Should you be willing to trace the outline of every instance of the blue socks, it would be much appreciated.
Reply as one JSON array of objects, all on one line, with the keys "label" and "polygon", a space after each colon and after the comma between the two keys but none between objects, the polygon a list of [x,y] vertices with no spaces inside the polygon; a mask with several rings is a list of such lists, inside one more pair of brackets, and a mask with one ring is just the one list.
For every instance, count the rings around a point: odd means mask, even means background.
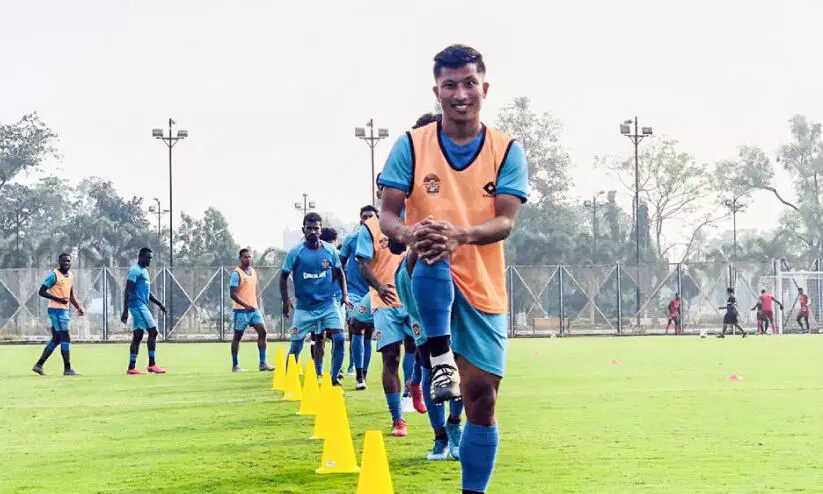
[{"label": "blue socks", "polygon": [[448,260],[429,265],[421,259],[414,267],[412,274],[412,293],[420,311],[420,321],[429,338],[433,338],[450,334],[451,316],[452,306],[454,302],[454,281],[452,280],[451,265]]},{"label": "blue socks", "polygon": [[372,350],[372,343],[371,339],[367,339],[366,340],[364,336],[364,346],[363,361],[362,369],[364,373],[368,371],[371,358]]},{"label": "blue socks", "polygon": [[237,367],[239,365],[238,360],[238,353],[232,352],[232,357],[233,367]]},{"label": "blue socks", "polygon": [[266,363],[266,348],[259,348],[259,362],[261,365]]},{"label": "blue socks", "polygon": [[495,464],[499,438],[497,426],[493,425],[489,427],[475,424],[467,421],[462,436],[460,447],[460,459],[462,470],[462,489],[485,493]]},{"label": "blue socks", "polygon": [[[435,404],[431,397],[431,369],[423,368],[421,373],[422,375],[422,394],[427,408],[427,412],[432,428],[437,429],[445,427],[446,420],[445,411],[445,406],[443,403]],[[451,403],[453,403],[457,400],[452,400]]]},{"label": "blue socks", "polygon": [[414,356],[415,357],[411,379],[411,385],[420,385],[422,380],[422,376],[421,355],[416,352]]},{"label": "blue socks", "polygon": [[130,370],[135,368],[138,355],[136,354],[130,354],[129,361],[129,368]]},{"label": "blue socks", "polygon": [[332,343],[332,361],[331,376],[334,383],[338,382],[338,376],[343,364],[345,355],[345,335],[341,332],[331,335]]},{"label": "blue socks", "polygon": [[406,383],[411,380],[415,364],[415,358],[413,354],[406,352],[404,355],[402,363],[403,371],[404,396],[409,396],[409,391],[407,387]]},{"label": "blue socks", "polygon": [[449,417],[460,418],[462,415],[464,409],[464,405],[462,400],[449,400]]},{"label": "blue socks", "polygon": [[354,334],[356,335],[352,335],[351,346],[350,346],[352,355],[353,355],[354,366],[356,370],[362,370],[364,361],[364,337],[361,333],[360,335]]},{"label": "blue socks", "polygon": [[149,361],[149,366],[152,366],[156,364],[155,359],[155,352],[154,350],[150,350],[148,351]]},{"label": "blue socks", "polygon": [[386,393],[385,395],[389,410],[392,418],[392,422],[402,419],[401,402],[401,397],[400,393]]}]

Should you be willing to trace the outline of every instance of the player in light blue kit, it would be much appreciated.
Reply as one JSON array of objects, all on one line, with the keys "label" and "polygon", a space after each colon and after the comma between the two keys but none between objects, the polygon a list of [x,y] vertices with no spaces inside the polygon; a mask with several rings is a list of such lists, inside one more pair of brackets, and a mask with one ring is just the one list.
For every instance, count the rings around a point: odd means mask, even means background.
[{"label": "player in light blue kit", "polygon": [[[320,240],[329,244],[336,248],[339,254],[341,246],[338,243],[338,234],[335,228],[328,227],[324,227],[321,229]],[[338,284],[333,284],[334,292],[335,306],[340,313],[341,318],[345,323],[346,317],[346,311],[345,307],[342,303],[342,292]],[[344,376],[342,366],[337,377],[340,382]]]},{"label": "player in light blue kit", "polygon": [[[366,380],[372,352],[372,340],[374,329],[369,293],[369,286],[360,272],[360,268],[355,256],[360,228],[356,228],[354,232],[345,238],[340,255],[346,276],[349,297],[353,305],[353,309],[348,311],[347,320],[351,337],[351,354],[350,359],[356,375],[356,390],[363,390],[367,389]],[[366,205],[360,209],[360,226],[378,213],[374,206]]]},{"label": "player in light blue kit", "polygon": [[148,270],[153,256],[151,249],[145,247],[140,249],[137,263],[130,268],[124,293],[124,306],[121,321],[126,325],[130,313],[132,318],[133,336],[130,348],[130,357],[127,375],[143,374],[143,372],[136,368],[136,362],[140,345],[144,332],[148,332],[147,346],[149,357],[148,372],[158,374],[166,374],[165,370],[157,365],[155,360],[156,340],[158,335],[156,324],[148,306],[149,302],[156,304],[162,312],[166,313],[165,306],[151,294],[150,288],[151,278]]},{"label": "player in light blue kit", "polygon": [[[337,376],[343,364],[345,338],[343,334],[343,321],[335,304],[334,283],[339,285],[341,292],[341,302],[351,309],[351,303],[348,298],[345,275],[336,249],[332,245],[320,240],[322,220],[318,213],[307,213],[303,220],[303,232],[306,239],[289,251],[283,264],[280,280],[280,291],[283,304],[283,315],[289,318],[291,309],[295,307],[291,333],[291,346],[289,352],[298,359],[307,335],[312,334],[315,341],[315,367],[319,377],[322,373],[324,332],[332,339],[332,363],[331,376],[333,384],[340,385]],[[288,296],[288,278],[292,277],[297,308]]]}]

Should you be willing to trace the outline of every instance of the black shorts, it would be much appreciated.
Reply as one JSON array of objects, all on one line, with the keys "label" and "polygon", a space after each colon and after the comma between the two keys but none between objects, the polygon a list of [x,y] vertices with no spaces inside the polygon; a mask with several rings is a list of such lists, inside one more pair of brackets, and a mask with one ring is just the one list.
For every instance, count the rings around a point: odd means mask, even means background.
[{"label": "black shorts", "polygon": [[723,319],[723,323],[724,325],[729,324],[738,324],[738,316],[735,314],[726,314]]}]

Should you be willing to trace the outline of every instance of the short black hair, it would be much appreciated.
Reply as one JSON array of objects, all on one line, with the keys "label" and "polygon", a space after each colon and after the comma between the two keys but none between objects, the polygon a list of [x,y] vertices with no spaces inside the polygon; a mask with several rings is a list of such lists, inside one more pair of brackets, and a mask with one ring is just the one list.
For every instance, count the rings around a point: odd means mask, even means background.
[{"label": "short black hair", "polygon": [[733,294],[734,292],[734,288],[730,287],[728,287],[726,291],[728,292],[726,293]]},{"label": "short black hair", "polygon": [[466,45],[459,44],[455,44],[445,48],[434,57],[434,77],[439,78],[443,68],[457,69],[470,64],[475,64],[478,73],[485,74],[486,68],[482,55],[476,50]]},{"label": "short black hair", "polygon": [[375,184],[380,186],[379,181],[381,177],[382,172],[378,172],[375,178]]},{"label": "short black hair", "polygon": [[429,112],[424,114],[418,118],[415,124],[412,128],[415,129],[426,125],[433,122],[440,120],[441,116],[437,114]]},{"label": "short black hair", "polygon": [[761,293],[764,294],[766,293],[766,290],[765,289],[761,289]]},{"label": "short black hair", "polygon": [[151,249],[147,247],[144,247],[140,249],[138,255],[139,258],[142,257],[147,254],[152,253],[152,251]]},{"label": "short black hair", "polygon": [[71,254],[64,252],[60,254],[59,253],[58,259],[59,261],[66,257],[71,258]]},{"label": "short black hair", "polygon": [[317,222],[322,224],[322,218],[318,213],[314,212],[309,212],[304,216],[303,220],[303,224],[304,226],[309,223]]},{"label": "short black hair", "polygon": [[321,229],[320,240],[330,243],[332,243],[336,241],[338,237],[338,233],[335,228],[328,227],[324,227]]},{"label": "short black hair", "polygon": [[360,215],[361,215],[366,212],[371,211],[376,215],[380,214],[376,207],[372,205],[367,205],[360,208]]},{"label": "short black hair", "polygon": [[243,248],[239,250],[238,257],[242,257],[245,253],[250,252],[250,249],[248,248]]}]

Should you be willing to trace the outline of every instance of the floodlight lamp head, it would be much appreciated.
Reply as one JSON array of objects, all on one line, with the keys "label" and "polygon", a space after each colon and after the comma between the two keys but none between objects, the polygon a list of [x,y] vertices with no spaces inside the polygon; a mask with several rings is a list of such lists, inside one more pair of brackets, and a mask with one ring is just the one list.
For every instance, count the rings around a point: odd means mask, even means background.
[{"label": "floodlight lamp head", "polygon": [[190,135],[189,134],[188,130],[182,129],[177,131],[177,138],[180,139],[184,139],[188,137]]},{"label": "floodlight lamp head", "polygon": [[308,207],[313,209],[314,207],[315,209],[315,203],[311,201],[308,203]]},{"label": "floodlight lamp head", "polygon": [[652,127],[642,127],[642,134],[645,136],[649,136],[653,135],[653,132]]},{"label": "floodlight lamp head", "polygon": [[379,130],[378,128],[378,137],[382,138],[386,138],[389,136],[389,132],[388,129],[384,128],[380,128]]},{"label": "floodlight lamp head", "polygon": [[298,210],[302,209],[302,205],[300,203],[296,202],[294,204],[295,209],[299,209]]},{"label": "floodlight lamp head", "polygon": [[366,136],[365,129],[366,128],[360,127],[356,127],[355,130],[355,137],[362,138]]},{"label": "floodlight lamp head", "polygon": [[153,130],[152,128],[152,136],[155,138],[162,138],[163,136],[163,129],[158,128],[154,128]]},{"label": "floodlight lamp head", "polygon": [[631,130],[629,125],[625,124],[621,124],[620,127],[620,131],[621,135],[629,135],[631,134]]}]

